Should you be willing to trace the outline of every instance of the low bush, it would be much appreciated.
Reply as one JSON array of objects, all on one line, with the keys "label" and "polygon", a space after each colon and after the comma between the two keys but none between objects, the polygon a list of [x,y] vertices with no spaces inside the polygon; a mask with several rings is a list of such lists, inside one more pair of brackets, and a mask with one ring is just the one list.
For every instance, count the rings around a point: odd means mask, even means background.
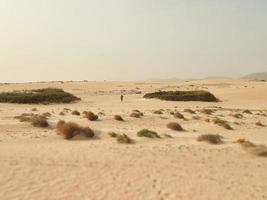
[{"label": "low bush", "polygon": [[124,119],[119,115],[114,115],[114,119],[118,121],[124,121]]},{"label": "low bush", "polygon": [[119,135],[115,138],[117,138],[117,142],[119,143],[123,143],[128,144],[132,143],[133,141],[130,137],[125,134],[121,134],[123,135]]},{"label": "low bush", "polygon": [[214,124],[216,124],[222,127],[223,127],[228,130],[232,130],[234,129],[230,126],[229,122],[226,121],[216,117],[216,118],[213,119]]},{"label": "low bush", "polygon": [[181,125],[175,122],[171,122],[167,124],[167,128],[168,128],[175,131],[183,131],[184,130]]},{"label": "low bush", "polygon": [[75,123],[71,122],[67,122],[60,120],[57,124],[57,133],[58,135],[62,135],[65,139],[70,139],[77,135],[82,135],[86,137],[91,138],[95,135],[93,130],[88,127],[82,127]]},{"label": "low bush", "polygon": [[96,115],[92,112],[85,112],[85,116],[88,120],[93,121],[94,121],[98,120],[98,116]]},{"label": "low bush", "polygon": [[217,134],[216,135],[214,134],[204,134],[199,136],[198,135],[197,141],[202,142],[207,142],[211,144],[221,144],[223,143],[222,139],[223,137]]},{"label": "low bush", "polygon": [[214,95],[207,91],[200,90],[198,91],[161,91],[152,93],[148,93],[144,95],[144,98],[155,98],[163,100],[172,101],[198,101],[213,102],[217,102],[218,100]]},{"label": "low bush", "polygon": [[137,133],[138,138],[139,137],[143,137],[154,138],[160,138],[159,134],[156,132],[151,130],[145,129],[141,130]]},{"label": "low bush", "polygon": [[81,99],[61,89],[51,88],[44,88],[46,89],[29,90],[6,92],[0,93],[0,102],[5,103],[9,103],[30,104],[38,104],[43,103],[41,104],[54,103],[70,103]]}]

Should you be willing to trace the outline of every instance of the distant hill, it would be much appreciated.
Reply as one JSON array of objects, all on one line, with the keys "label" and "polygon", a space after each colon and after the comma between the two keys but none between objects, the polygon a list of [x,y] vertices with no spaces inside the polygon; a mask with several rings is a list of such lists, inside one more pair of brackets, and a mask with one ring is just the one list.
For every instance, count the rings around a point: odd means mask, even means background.
[{"label": "distant hill", "polygon": [[267,72],[262,72],[258,73],[254,73],[247,75],[241,78],[245,79],[249,79],[260,80],[267,80]]}]

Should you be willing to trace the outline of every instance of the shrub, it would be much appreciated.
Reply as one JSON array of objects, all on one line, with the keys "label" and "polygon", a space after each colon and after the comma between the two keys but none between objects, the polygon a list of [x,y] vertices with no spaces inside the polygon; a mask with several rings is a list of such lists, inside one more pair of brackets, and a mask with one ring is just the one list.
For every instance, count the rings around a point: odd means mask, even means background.
[{"label": "shrub", "polygon": [[251,142],[244,139],[240,139],[235,142],[238,143],[243,147],[243,149],[249,153],[254,154],[252,155],[267,157],[267,147],[263,145],[257,145]]},{"label": "shrub", "polygon": [[231,114],[232,117],[239,119],[243,118],[243,115],[239,113],[234,113],[236,114]]},{"label": "shrub", "polygon": [[192,119],[196,120],[200,120],[202,118],[199,116],[193,116]]},{"label": "shrub", "polygon": [[85,112],[85,116],[88,120],[93,121],[94,121],[98,120],[98,116],[96,115],[92,112]]},{"label": "shrub", "polygon": [[51,113],[47,112],[46,112],[42,114],[42,116],[47,117],[51,117]]},{"label": "shrub", "polygon": [[110,137],[117,137],[118,135],[119,134],[112,132],[110,132],[108,133]]},{"label": "shrub", "polygon": [[45,128],[43,127],[48,127],[49,125],[46,117],[42,115],[35,114],[29,113],[23,113],[22,115],[18,116],[15,117],[15,118],[20,120],[20,122],[30,122],[33,126],[38,127]]},{"label": "shrub", "polygon": [[117,138],[117,142],[120,143],[125,143],[129,144],[133,142],[131,138],[125,134],[121,134],[123,135],[119,135],[115,138]]},{"label": "shrub", "polygon": [[180,119],[185,119],[184,116],[185,115],[180,114],[182,113],[177,112],[175,114],[174,112],[174,117]]},{"label": "shrub", "polygon": [[37,108],[33,108],[32,111],[38,111],[38,109]]},{"label": "shrub", "polygon": [[64,112],[60,112],[59,115],[64,116],[66,114]]},{"label": "shrub", "polygon": [[145,129],[141,130],[137,133],[138,138],[139,137],[143,137],[154,138],[160,138],[159,134],[156,132],[151,130]]},{"label": "shrub", "polygon": [[45,103],[43,104],[52,103],[70,103],[81,99],[77,97],[72,94],[66,92],[61,89],[51,88],[44,88],[46,89],[30,90],[16,91],[10,92],[6,92],[0,93],[0,102],[7,103],[11,103],[30,104],[34,104]]},{"label": "shrub", "polygon": [[152,93],[148,93],[144,95],[144,98],[155,98],[163,100],[172,101],[198,101],[213,102],[217,102],[218,100],[214,95],[207,91],[203,91],[202,90],[198,91],[161,91]]},{"label": "shrub", "polygon": [[167,134],[162,134],[167,138],[173,138],[171,135]]},{"label": "shrub", "polygon": [[138,113],[134,112],[130,114],[130,117],[136,118],[140,118],[142,116]]},{"label": "shrub", "polygon": [[225,129],[232,130],[233,130],[233,129],[227,121],[221,119],[216,117],[216,119],[215,117],[213,121],[214,123],[215,124],[216,124],[225,128]]},{"label": "shrub", "polygon": [[120,121],[124,121],[124,119],[119,115],[115,115],[114,118],[115,120]]},{"label": "shrub", "polygon": [[199,136],[198,135],[197,141],[201,142],[205,141],[203,142],[207,142],[211,144],[221,144],[223,143],[222,139],[223,137],[217,134],[216,135],[212,134],[204,134]]},{"label": "shrub", "polygon": [[247,114],[251,114],[253,113],[249,110],[244,110],[243,113]]},{"label": "shrub", "polygon": [[210,109],[203,109],[199,111],[201,112],[201,113],[209,115],[212,115],[214,111]]},{"label": "shrub", "polygon": [[255,123],[257,124],[255,125],[263,127],[266,126],[259,121]]},{"label": "shrub", "polygon": [[183,131],[184,130],[181,125],[175,122],[171,122],[169,123],[168,123],[166,127],[172,130],[177,131]]},{"label": "shrub", "polygon": [[152,113],[157,114],[159,114],[160,115],[164,113],[160,110],[157,110]]},{"label": "shrub", "polygon": [[184,109],[184,113],[185,112],[192,114],[195,114],[196,112],[191,109]]},{"label": "shrub", "polygon": [[145,115],[140,111],[136,109],[131,112],[136,113],[137,113],[141,116]]},{"label": "shrub", "polygon": [[76,115],[79,116],[80,114],[80,112],[76,110],[75,109],[72,113],[72,115]]},{"label": "shrub", "polygon": [[77,135],[84,135],[86,137],[91,138],[95,135],[93,130],[88,127],[82,127],[75,123],[71,122],[59,121],[57,124],[57,133],[58,135],[62,135],[65,139],[70,139]]}]

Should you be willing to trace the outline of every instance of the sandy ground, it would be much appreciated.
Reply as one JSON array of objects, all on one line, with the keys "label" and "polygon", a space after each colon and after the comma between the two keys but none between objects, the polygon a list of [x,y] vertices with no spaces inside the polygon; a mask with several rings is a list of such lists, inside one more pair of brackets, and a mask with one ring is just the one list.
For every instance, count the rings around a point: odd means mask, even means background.
[{"label": "sandy ground", "polygon": [[[5,84],[0,85],[0,91],[7,91],[38,88],[53,87],[61,88],[82,98],[80,102],[72,104],[48,105],[32,105],[0,104],[0,200],[14,199],[37,200],[57,199],[72,200],[99,199],[130,200],[167,200],[188,199],[192,200],[237,199],[247,200],[256,199],[267,199],[267,158],[255,156],[247,152],[234,142],[241,137],[258,144],[267,145],[267,127],[256,126],[256,122],[260,121],[267,126],[267,82],[261,82],[241,80],[201,80],[185,82],[135,82],[84,82]],[[142,99],[144,93],[159,90],[174,90],[205,89],[215,94],[222,101],[217,103],[189,102],[172,102]],[[68,141],[57,135],[54,128],[59,119],[76,122],[81,125],[89,126],[96,131],[97,135],[96,139],[88,139],[78,138]],[[51,127],[47,129],[35,128],[27,123],[19,122],[14,116],[30,112],[37,113],[51,112],[52,116],[49,120]],[[96,113],[103,112],[99,121],[91,122],[81,116],[74,116],[70,112],[63,116],[58,115],[65,108],[81,111],[92,111]],[[208,133],[223,135],[225,143],[220,145],[213,145],[196,141],[197,136]],[[136,137],[136,132],[144,128],[148,128],[156,131],[162,135],[169,134],[174,138],[149,139]],[[107,134],[111,131],[125,133],[134,140],[135,144],[119,144]],[[205,120],[216,116],[229,121],[234,130],[227,130]],[[207,115],[199,112],[192,114],[182,112],[186,108],[200,110],[204,108],[210,108],[216,110],[215,114]],[[173,121],[178,122],[185,128],[186,132],[176,132],[166,128],[166,124]],[[128,116],[134,108],[144,112],[144,117],[137,119]],[[240,119],[232,117],[230,113],[241,113],[245,109],[250,109],[254,114],[246,114]],[[169,113],[176,110],[184,114],[187,120],[176,119]],[[121,90],[125,90],[126,95],[124,104],[119,101]],[[115,121],[112,116],[116,114],[122,115],[124,122]],[[152,112],[159,109],[164,109],[163,115],[157,115]],[[136,91],[142,91],[142,94],[135,94]],[[33,112],[32,109],[37,107],[38,111]],[[200,116],[198,120],[191,117]]]}]

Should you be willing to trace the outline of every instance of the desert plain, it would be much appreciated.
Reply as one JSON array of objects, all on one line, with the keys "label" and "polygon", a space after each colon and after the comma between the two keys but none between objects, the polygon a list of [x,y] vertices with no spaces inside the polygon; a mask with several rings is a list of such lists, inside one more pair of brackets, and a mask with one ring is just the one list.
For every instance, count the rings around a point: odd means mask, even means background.
[{"label": "desert plain", "polygon": [[[259,145],[267,145],[267,98],[267,82],[262,81],[221,79],[214,80],[140,82],[95,82],[91,81],[71,82],[56,82],[0,84],[0,92],[17,90],[46,88],[48,87],[61,88],[81,98],[78,102],[67,104],[51,104],[45,105],[0,103],[0,200],[48,200],[77,200],[104,200],[108,199],[121,200],[194,200],[238,199],[242,200],[267,199],[267,157],[256,155],[248,151],[235,141],[239,139],[244,139]],[[144,99],[143,94],[159,90],[206,90],[214,94],[221,101],[217,102],[178,102],[153,99]],[[88,126],[95,131],[96,136],[90,139],[77,136],[70,140],[66,140],[56,133],[55,127],[59,120],[71,121],[83,126]],[[50,113],[48,128],[37,128],[28,123],[21,122],[13,117],[26,113],[42,114],[46,112]],[[219,134],[222,138],[223,144],[213,144],[197,141],[198,136],[203,134]],[[109,135],[110,131],[120,134],[127,134],[134,142],[130,144],[121,144]],[[98,121],[89,121],[81,115],[72,115],[73,110],[82,111],[92,111],[100,117]],[[145,128],[155,131],[162,137],[158,138],[137,137],[137,132]],[[215,117],[228,121],[233,130],[228,130],[212,122]],[[184,131],[169,130],[166,126],[169,122],[177,122],[183,127]],[[130,117],[131,111],[137,109],[145,115],[138,118]],[[186,119],[177,119],[171,113],[179,111]],[[114,121],[114,115],[121,115],[124,121]],[[203,113],[203,109],[213,110],[211,114]],[[185,108],[193,110],[194,114],[185,112]],[[124,95],[124,102],[120,102],[121,91]],[[161,110],[163,114],[154,114],[155,110]],[[244,113],[245,109],[252,113]],[[59,114],[64,111],[64,115]]]}]

